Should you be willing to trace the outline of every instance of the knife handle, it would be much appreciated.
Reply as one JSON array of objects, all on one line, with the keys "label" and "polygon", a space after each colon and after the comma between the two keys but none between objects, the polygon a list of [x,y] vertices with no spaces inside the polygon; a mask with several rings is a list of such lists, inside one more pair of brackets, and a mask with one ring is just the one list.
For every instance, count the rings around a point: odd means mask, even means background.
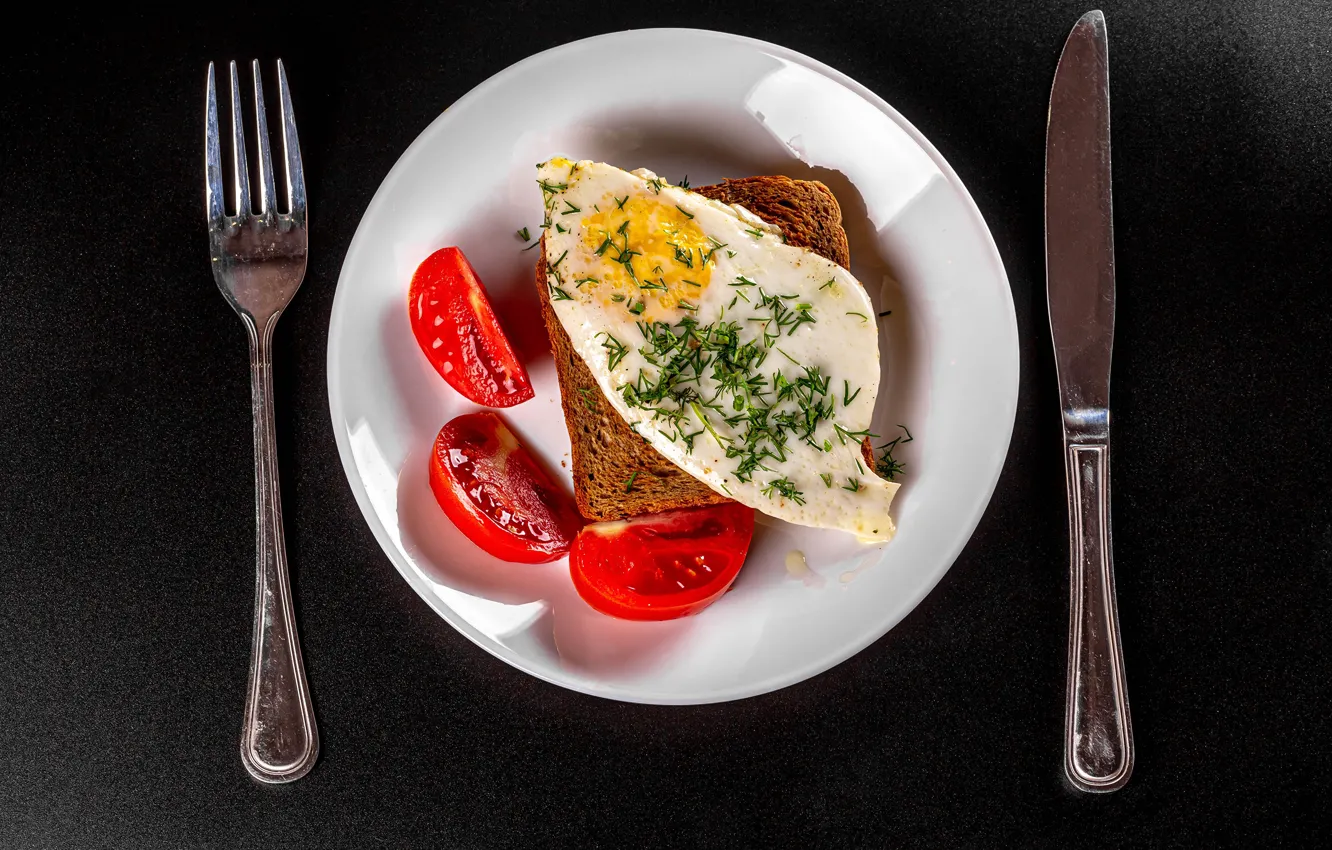
[{"label": "knife handle", "polygon": [[1112,562],[1110,508],[1109,444],[1107,435],[1093,441],[1065,439],[1070,528],[1070,632],[1064,768],[1071,783],[1081,791],[1108,792],[1121,788],[1128,780],[1134,765],[1134,749],[1117,610]]}]

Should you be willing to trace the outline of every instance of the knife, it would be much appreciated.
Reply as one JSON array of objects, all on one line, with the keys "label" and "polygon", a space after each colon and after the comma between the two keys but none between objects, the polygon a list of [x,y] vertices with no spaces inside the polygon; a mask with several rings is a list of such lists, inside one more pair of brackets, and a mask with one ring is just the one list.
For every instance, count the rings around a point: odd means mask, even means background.
[{"label": "knife", "polygon": [[1122,788],[1133,770],[1134,750],[1117,611],[1111,551],[1109,448],[1109,391],[1115,295],[1111,186],[1107,33],[1103,14],[1099,10],[1086,13],[1072,29],[1061,54],[1050,98],[1046,155],[1046,222],[1047,294],[1062,412],[1070,534],[1070,633],[1065,737],[1065,771],[1071,783],[1082,791],[1105,792]]}]

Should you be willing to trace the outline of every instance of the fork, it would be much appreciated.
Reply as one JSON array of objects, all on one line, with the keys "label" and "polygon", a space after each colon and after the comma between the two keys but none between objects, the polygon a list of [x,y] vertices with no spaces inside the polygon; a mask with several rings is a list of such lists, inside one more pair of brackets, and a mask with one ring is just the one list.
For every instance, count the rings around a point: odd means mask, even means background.
[{"label": "fork", "polygon": [[284,543],[275,440],[272,382],[272,341],[274,326],[304,279],[307,259],[307,212],[303,172],[289,89],[282,61],[277,62],[288,213],[278,211],[259,64],[252,62],[255,101],[260,211],[252,211],[237,65],[230,61],[232,156],[235,215],[226,215],[214,69],[209,63],[206,92],[205,163],[205,203],[212,267],[220,291],[242,320],[249,338],[255,468],[257,573],[253,643],[241,744],[242,761],[250,775],[262,783],[296,781],[310,770],[318,756],[318,735],[296,630]]}]

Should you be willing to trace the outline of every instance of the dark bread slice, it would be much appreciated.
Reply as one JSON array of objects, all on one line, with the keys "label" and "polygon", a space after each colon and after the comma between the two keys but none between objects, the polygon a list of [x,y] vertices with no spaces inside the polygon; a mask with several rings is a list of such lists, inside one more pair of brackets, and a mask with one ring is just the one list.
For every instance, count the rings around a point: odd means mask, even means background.
[{"label": "dark bread slice", "polygon": [[797,180],[783,176],[761,176],[726,180],[721,183],[693,189],[698,193],[726,204],[738,204],[768,222],[780,228],[788,244],[807,248],[847,269],[850,263],[849,249],[840,207],[831,191],[822,182]]},{"label": "dark bread slice", "polygon": [[[547,294],[544,244],[537,260],[536,281],[557,369],[564,414],[571,441],[574,490],[579,511],[590,520],[604,521],[686,507],[694,507],[730,501],[673,464],[633,431],[606,399],[554,313]],[[807,248],[845,267],[849,267],[849,251],[839,205],[829,189],[820,182],[794,180],[783,176],[764,176],[730,180],[693,189],[701,195],[729,204],[739,204],[782,230],[788,244]]]}]

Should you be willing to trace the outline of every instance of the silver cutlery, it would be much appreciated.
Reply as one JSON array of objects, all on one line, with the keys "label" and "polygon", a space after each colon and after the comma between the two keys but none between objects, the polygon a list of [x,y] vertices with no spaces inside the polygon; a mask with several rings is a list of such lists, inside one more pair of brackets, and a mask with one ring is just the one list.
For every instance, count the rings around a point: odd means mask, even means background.
[{"label": "silver cutlery", "polygon": [[288,213],[278,211],[259,64],[253,63],[259,186],[259,212],[252,210],[237,65],[230,62],[232,152],[234,215],[226,214],[214,68],[209,64],[206,89],[205,168],[205,207],[213,272],[220,291],[244,323],[249,341],[255,457],[257,574],[254,635],[241,745],[242,761],[252,777],[264,783],[289,782],[304,776],[315,763],[320,745],[301,656],[292,603],[283,531],[275,441],[272,381],[272,341],[274,326],[304,279],[307,255],[307,207],[301,159],[286,74],[280,59],[277,65]]},{"label": "silver cutlery", "polygon": [[1046,155],[1046,217],[1047,295],[1062,409],[1070,535],[1070,632],[1065,739],[1065,770],[1072,784],[1083,791],[1104,792],[1123,788],[1133,769],[1134,749],[1117,610],[1111,548],[1109,442],[1109,390],[1115,298],[1111,188],[1107,33],[1103,13],[1092,10],[1079,19],[1065,43],[1051,92]]}]

